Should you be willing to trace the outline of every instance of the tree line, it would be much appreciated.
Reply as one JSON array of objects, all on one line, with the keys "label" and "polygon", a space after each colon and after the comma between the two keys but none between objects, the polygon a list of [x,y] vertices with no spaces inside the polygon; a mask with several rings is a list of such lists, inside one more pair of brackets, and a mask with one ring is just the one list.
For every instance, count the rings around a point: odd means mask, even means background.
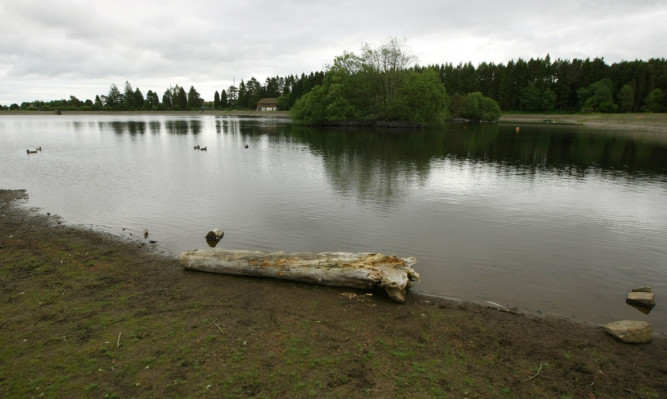
[{"label": "tree line", "polygon": [[[421,75],[431,76],[433,72],[445,86],[449,99],[449,116],[465,115],[466,104],[481,98],[493,99],[503,111],[545,112],[667,112],[667,60],[663,58],[619,62],[608,65],[602,58],[565,60],[559,59],[552,61],[548,55],[544,58],[510,61],[506,64],[483,62],[476,67],[471,63],[412,66],[408,69]],[[270,77],[261,83],[254,77],[213,93],[213,101],[205,101],[192,85],[188,91],[177,85],[166,90],[162,95],[149,89],[145,95],[126,81],[123,92],[113,83],[107,93],[98,95],[94,99],[80,100],[74,96],[64,99],[43,102],[39,100],[6,106],[0,105],[1,110],[187,110],[206,108],[219,109],[253,109],[260,98],[277,98],[279,109],[290,110],[299,99],[316,87],[323,87],[326,74],[331,74],[330,83],[341,78],[340,68],[333,70],[313,72],[309,74]],[[389,98],[393,88],[387,87]]]},{"label": "tree line", "polygon": [[499,64],[483,62],[476,67],[469,63],[454,66],[450,64],[432,65],[428,67],[436,70],[452,97],[452,103],[458,103],[457,97],[473,92],[479,92],[486,96],[496,100],[503,111],[592,112],[667,112],[667,58],[654,58],[647,61],[637,60],[606,64],[603,58],[566,60],[558,59],[552,62],[548,54],[545,58],[512,60],[506,64]]},{"label": "tree line", "polygon": [[54,100],[46,102],[38,100],[5,106],[0,105],[0,110],[17,110],[40,111],[65,110],[99,111],[156,111],[208,109],[253,109],[260,98],[277,98],[280,109],[286,110],[290,109],[296,100],[316,86],[322,83],[324,76],[324,72],[312,72],[301,76],[273,77],[267,78],[264,84],[260,84],[256,78],[252,77],[245,83],[242,79],[238,86],[232,85],[220,91],[215,91],[212,101],[205,101],[192,85],[188,91],[178,85],[169,88],[160,96],[156,91],[148,90],[145,96],[139,88],[135,88],[127,81],[122,92],[115,84],[111,84],[109,91],[105,94],[96,95],[94,99],[81,100],[72,95],[67,99]]}]

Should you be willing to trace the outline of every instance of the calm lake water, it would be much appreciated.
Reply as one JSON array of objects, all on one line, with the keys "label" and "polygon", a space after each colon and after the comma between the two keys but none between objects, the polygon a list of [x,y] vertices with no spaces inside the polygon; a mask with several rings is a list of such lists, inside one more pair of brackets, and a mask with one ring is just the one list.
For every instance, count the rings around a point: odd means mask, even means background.
[{"label": "calm lake water", "polygon": [[[0,116],[0,189],[26,189],[31,197],[27,206],[62,216],[67,224],[82,225],[141,240],[144,227],[162,251],[176,255],[185,250],[208,247],[203,237],[209,229],[222,228],[226,234],[219,247],[234,249],[305,251],[365,251],[416,257],[422,279],[415,291],[481,302],[490,301],[524,311],[560,315],[599,325],[621,319],[648,320],[658,332],[667,333],[667,175],[667,145],[630,133],[616,133],[572,127],[523,125],[517,134],[514,126],[498,124],[452,124],[437,130],[368,130],[322,129],[293,125],[286,119],[201,116],[53,116]],[[625,295],[635,286],[651,285],[656,295],[656,306],[648,316],[625,304]],[[28,155],[25,150],[39,146],[44,151]],[[193,151],[194,145],[207,146],[207,151]]]}]

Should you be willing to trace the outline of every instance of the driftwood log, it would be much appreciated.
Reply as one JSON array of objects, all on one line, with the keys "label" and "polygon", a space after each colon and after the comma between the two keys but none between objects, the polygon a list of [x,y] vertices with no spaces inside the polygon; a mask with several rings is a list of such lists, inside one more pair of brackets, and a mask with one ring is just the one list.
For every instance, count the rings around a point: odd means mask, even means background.
[{"label": "driftwood log", "polygon": [[406,299],[406,290],[419,280],[419,275],[413,268],[416,262],[414,257],[401,258],[377,253],[353,253],[339,252],[305,253],[266,252],[254,251],[213,249],[187,251],[181,254],[180,261],[182,266],[188,269],[226,274],[268,277],[326,285],[365,289],[376,287],[383,288],[393,300],[403,303]]}]

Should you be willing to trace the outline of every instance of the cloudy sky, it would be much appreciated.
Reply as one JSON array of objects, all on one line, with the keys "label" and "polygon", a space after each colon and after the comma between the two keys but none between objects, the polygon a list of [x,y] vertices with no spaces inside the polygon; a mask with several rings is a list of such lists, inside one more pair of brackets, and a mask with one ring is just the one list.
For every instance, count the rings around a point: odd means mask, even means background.
[{"label": "cloudy sky", "polygon": [[212,100],[214,92],[254,76],[262,83],[269,76],[307,73],[324,69],[335,57],[347,50],[357,52],[363,42],[376,46],[392,37],[401,39],[422,65],[448,63],[472,62],[475,66],[482,61],[504,63],[512,59],[550,56],[563,59],[604,57],[606,62],[667,57],[667,0],[530,0],[406,1],[330,0],[243,0],[239,1],[213,0],[62,0],[51,2],[40,0],[0,0],[0,105],[26,101],[68,98],[71,94],[83,100],[107,93],[112,82],[122,90],[126,80],[146,93],[150,89],[161,95],[169,85],[194,86],[205,100]]}]

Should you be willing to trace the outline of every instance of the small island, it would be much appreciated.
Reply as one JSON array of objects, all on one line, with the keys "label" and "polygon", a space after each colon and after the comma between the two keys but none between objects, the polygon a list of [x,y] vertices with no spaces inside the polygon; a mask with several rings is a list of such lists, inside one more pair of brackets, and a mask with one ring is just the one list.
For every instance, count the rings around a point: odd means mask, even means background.
[{"label": "small island", "polygon": [[[392,39],[377,48],[372,48],[367,44],[363,45],[359,56],[351,51],[337,57],[327,71],[322,84],[316,86],[297,101],[292,108],[290,114],[293,120],[301,123],[317,125],[409,127],[442,125],[452,116],[449,111],[450,101],[445,86],[435,68],[421,68],[412,65],[416,59],[402,48],[396,39]],[[479,91],[467,95],[463,98],[460,116],[468,119],[481,120],[497,120],[500,116],[500,108],[494,100],[483,96]]]}]

